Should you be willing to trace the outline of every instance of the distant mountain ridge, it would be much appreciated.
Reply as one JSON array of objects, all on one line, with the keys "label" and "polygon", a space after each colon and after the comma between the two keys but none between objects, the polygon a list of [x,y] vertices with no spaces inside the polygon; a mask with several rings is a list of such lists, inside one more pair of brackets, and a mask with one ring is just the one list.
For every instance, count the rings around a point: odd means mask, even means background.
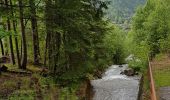
[{"label": "distant mountain ridge", "polygon": [[106,17],[110,19],[112,21],[118,24],[122,24],[126,22],[126,21],[130,21],[131,18],[135,12],[135,11],[137,8],[137,7],[141,5],[141,6],[145,4],[146,0],[108,0],[106,1],[110,1],[109,8],[106,12]]}]

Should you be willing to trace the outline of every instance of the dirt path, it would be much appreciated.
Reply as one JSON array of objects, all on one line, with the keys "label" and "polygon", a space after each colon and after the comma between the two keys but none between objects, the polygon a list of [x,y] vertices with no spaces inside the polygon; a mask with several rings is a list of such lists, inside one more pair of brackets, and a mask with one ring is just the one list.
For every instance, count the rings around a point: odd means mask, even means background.
[{"label": "dirt path", "polygon": [[157,92],[158,96],[159,94],[160,100],[170,100],[170,58],[166,55],[161,55],[161,56],[154,59],[151,63],[153,70],[153,74],[156,87]]}]

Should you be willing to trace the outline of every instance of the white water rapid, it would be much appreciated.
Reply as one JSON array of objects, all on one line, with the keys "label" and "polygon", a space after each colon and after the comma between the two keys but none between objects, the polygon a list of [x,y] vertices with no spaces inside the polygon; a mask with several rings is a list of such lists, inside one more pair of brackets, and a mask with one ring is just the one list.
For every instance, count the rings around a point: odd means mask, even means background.
[{"label": "white water rapid", "polygon": [[123,66],[116,65],[112,65],[103,75],[102,79],[94,80],[91,81],[91,83],[93,87],[95,93],[93,99],[94,100],[138,100],[139,87],[140,81],[141,76],[137,76],[129,77],[125,75],[121,75],[120,73],[129,67],[127,66],[129,65],[121,65]]}]

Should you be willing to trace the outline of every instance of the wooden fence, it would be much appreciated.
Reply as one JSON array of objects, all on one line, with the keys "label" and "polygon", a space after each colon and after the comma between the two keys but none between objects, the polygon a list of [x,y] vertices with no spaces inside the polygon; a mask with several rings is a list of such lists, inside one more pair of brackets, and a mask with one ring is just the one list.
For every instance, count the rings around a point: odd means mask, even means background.
[{"label": "wooden fence", "polygon": [[150,92],[151,100],[157,100],[156,92],[155,87],[154,79],[153,79],[152,66],[148,57],[149,67],[148,71],[149,69],[149,74],[150,86]]}]

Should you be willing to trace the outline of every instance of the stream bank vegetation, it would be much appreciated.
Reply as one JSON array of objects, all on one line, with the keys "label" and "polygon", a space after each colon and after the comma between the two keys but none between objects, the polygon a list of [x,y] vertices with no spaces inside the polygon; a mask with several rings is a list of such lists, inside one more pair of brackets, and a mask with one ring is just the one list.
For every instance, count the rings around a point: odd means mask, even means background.
[{"label": "stream bank vegetation", "polygon": [[[153,69],[157,69],[155,70],[157,71],[154,70],[154,76],[157,88],[158,90],[160,86],[166,86],[170,83],[167,82],[168,78],[167,74],[169,74],[169,70],[168,64],[170,57],[169,59],[170,35],[170,5],[169,7],[170,1],[166,0],[147,0],[147,2],[145,6],[138,8],[138,9],[136,13],[132,19],[132,26],[131,30],[128,34],[128,40],[131,51],[134,55],[139,60],[136,64],[136,62],[132,63],[132,68],[134,64],[143,69],[145,74],[147,69],[148,63],[148,56],[150,59],[152,63],[153,61]],[[146,81],[145,83],[145,89],[144,91],[149,91],[148,86]],[[162,65],[163,60],[168,62]],[[147,98],[148,96],[144,96],[147,97],[144,99],[148,100],[150,98]],[[163,69],[159,70],[159,68],[160,67]],[[159,55],[163,55],[163,59],[161,56]],[[161,61],[157,60],[160,59]],[[147,76],[148,75],[144,76],[147,77]],[[148,94],[147,92],[145,93]]]},{"label": "stream bank vegetation", "polygon": [[[89,79],[101,78],[102,73],[109,65],[129,63],[129,67],[144,74],[147,81],[146,71],[148,64],[148,57],[153,58],[157,56],[157,54],[166,53],[169,57],[170,49],[170,1],[166,0],[147,0],[146,5],[139,7],[136,13],[130,22],[131,28],[128,32],[123,30],[110,22],[109,20],[105,20],[105,12],[108,8],[109,2],[101,0],[26,0],[0,0],[0,45],[1,49],[0,68],[0,98],[5,99],[11,99],[13,100],[27,98],[30,100],[36,99],[43,100],[55,100],[57,97],[60,100],[67,100],[68,98],[72,100],[80,99],[84,99],[91,96],[90,91]],[[132,54],[132,60],[127,62],[123,59]],[[145,81],[146,91],[148,91],[148,85]],[[123,18],[123,22],[127,22]],[[159,86],[162,86],[160,81]]]},{"label": "stream bank vegetation", "polygon": [[68,98],[71,100],[77,100],[89,97],[89,92],[90,88],[89,83],[89,79],[100,78],[103,70],[113,63],[118,64],[124,63],[123,59],[125,55],[124,50],[124,32],[120,29],[112,24],[108,21],[103,19],[104,14],[103,10],[108,8],[107,6],[110,2],[98,0],[86,0],[88,1],[80,0],[31,0],[0,0],[0,45],[1,49],[0,68],[0,98],[4,99],[17,100],[25,99],[30,100],[36,99],[39,100],[56,100],[56,98],[60,100],[67,100]]}]

